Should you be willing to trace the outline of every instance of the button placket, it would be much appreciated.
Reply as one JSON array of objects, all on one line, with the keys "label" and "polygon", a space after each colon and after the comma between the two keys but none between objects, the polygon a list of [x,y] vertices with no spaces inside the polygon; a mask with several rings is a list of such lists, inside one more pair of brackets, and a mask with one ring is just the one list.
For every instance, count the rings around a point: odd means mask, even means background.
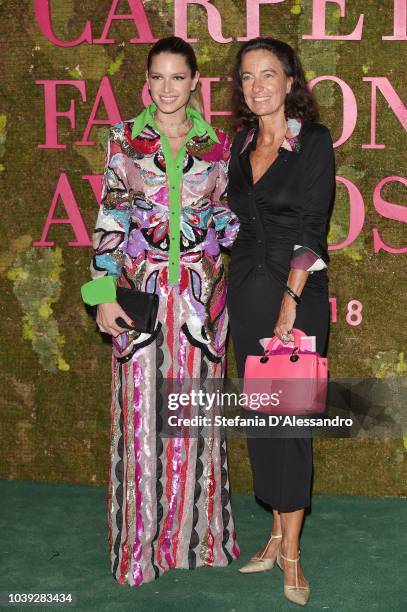
[{"label": "button placket", "polygon": [[251,201],[251,206],[254,213],[251,218],[254,225],[256,236],[256,271],[263,274],[265,265],[264,262],[264,249],[265,239],[260,215],[257,208],[256,201],[256,186],[254,186]]},{"label": "button placket", "polygon": [[[249,183],[248,177],[243,167],[241,169],[248,188],[245,192],[247,195],[249,214],[249,222],[254,229],[255,235],[256,250],[255,271],[263,274],[265,266],[264,259],[264,252],[265,238],[261,222],[261,217],[256,205],[256,184],[253,184],[252,177]],[[246,162],[250,164],[249,160]]]}]

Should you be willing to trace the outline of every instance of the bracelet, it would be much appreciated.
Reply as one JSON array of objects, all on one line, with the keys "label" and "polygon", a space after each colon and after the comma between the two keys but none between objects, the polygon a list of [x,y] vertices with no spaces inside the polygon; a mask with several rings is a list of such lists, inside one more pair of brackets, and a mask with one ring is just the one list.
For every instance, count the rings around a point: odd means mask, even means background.
[{"label": "bracelet", "polygon": [[300,304],[301,300],[301,298],[287,285],[285,288],[285,290],[294,300],[297,304]]},{"label": "bracelet", "polygon": [[88,282],[81,286],[81,293],[83,301],[87,304],[93,306],[101,303],[112,302],[116,301],[116,278],[110,275],[99,277]]}]

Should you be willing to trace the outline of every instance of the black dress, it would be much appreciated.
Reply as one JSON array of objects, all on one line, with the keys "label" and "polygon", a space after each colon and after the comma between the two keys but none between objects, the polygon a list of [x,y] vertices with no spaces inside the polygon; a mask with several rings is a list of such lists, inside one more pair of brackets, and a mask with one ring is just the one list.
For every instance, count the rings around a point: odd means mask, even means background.
[{"label": "black dress", "polygon": [[[261,178],[253,185],[249,153],[256,148],[258,129],[245,128],[235,136],[229,168],[228,198],[230,207],[240,219],[239,234],[232,248],[228,284],[228,305],[231,334],[235,351],[239,378],[243,377],[246,355],[262,355],[260,338],[273,336],[290,267],[312,270],[302,293],[294,326],[301,329],[308,335],[316,335],[316,349],[322,356],[326,356],[329,330],[329,306],[327,264],[329,260],[327,246],[327,231],[335,193],[335,165],[332,141],[329,130],[321,123],[303,122],[296,136],[288,132],[276,159]],[[248,437],[248,450],[252,467],[254,490],[257,497],[277,510],[287,512],[310,506],[312,467],[312,433],[307,437]]]}]

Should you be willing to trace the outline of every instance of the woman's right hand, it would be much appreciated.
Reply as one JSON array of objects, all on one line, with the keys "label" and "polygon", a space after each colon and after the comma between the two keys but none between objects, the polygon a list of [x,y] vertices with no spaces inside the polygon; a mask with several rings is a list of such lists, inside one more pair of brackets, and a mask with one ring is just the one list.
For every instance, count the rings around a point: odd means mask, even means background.
[{"label": "woman's right hand", "polygon": [[126,328],[120,327],[115,320],[116,318],[120,317],[132,327],[136,324],[133,321],[124,311],[117,301],[113,302],[109,302],[100,304],[97,307],[97,313],[96,322],[101,332],[107,333],[115,337],[124,332],[130,331]]}]

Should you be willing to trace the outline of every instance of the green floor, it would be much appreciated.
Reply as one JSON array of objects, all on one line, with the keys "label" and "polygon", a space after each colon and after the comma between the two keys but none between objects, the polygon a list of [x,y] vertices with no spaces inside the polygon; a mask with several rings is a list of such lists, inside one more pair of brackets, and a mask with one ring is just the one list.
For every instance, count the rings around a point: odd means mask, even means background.
[{"label": "green floor", "polygon": [[[138,588],[118,585],[111,576],[108,562],[105,523],[105,488],[4,480],[0,482],[1,516],[0,591],[73,592],[76,598],[75,610],[96,611],[207,611],[242,612],[270,610],[297,610],[301,608],[285,601],[282,592],[282,573],[276,566],[270,573],[243,576],[236,570],[267,538],[270,521],[269,515],[250,496],[236,495],[233,500],[239,541],[242,553],[240,559],[226,569],[201,568],[194,571],[172,570],[153,583]],[[407,610],[407,584],[405,571],[406,533],[406,501],[398,499],[368,498],[345,496],[313,496],[313,512],[307,518],[302,539],[303,567],[312,589],[308,610],[324,610],[347,612]],[[34,606],[29,609],[57,609]]]}]

